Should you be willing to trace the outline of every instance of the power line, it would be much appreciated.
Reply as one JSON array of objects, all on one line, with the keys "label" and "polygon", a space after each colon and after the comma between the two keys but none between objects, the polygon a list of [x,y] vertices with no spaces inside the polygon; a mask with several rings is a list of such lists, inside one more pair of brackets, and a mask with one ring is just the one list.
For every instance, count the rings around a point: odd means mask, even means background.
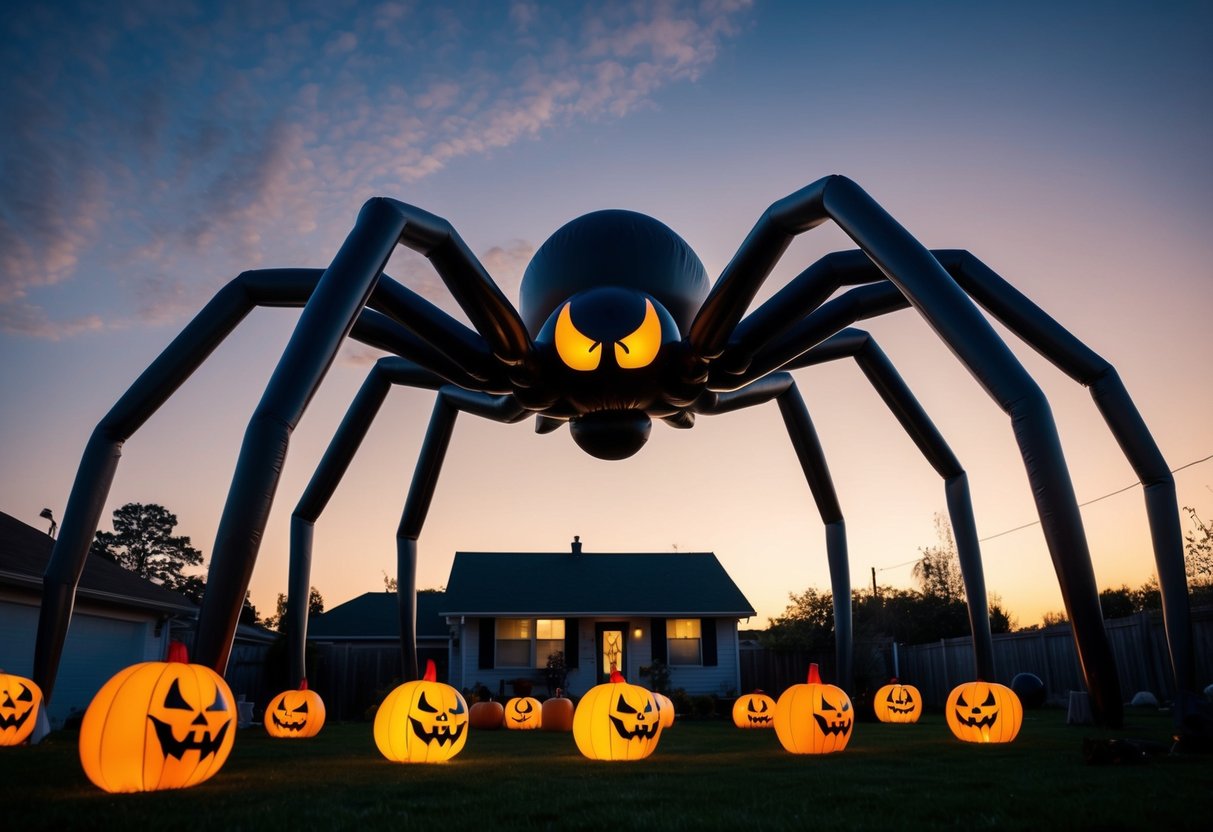
[{"label": "power line", "polygon": [[[1126,486],[1079,504],[1079,508],[1084,507],[1122,493],[1131,489],[1141,484],[1139,480]],[[1040,524],[1040,520],[1039,519],[979,539],[979,542],[985,542]],[[1175,473],[1213,459],[1213,453],[1203,458],[1192,461],[1171,470],[1170,473]],[[916,558],[905,562],[875,569],[878,571],[883,571],[895,569],[916,563],[922,559]]]}]

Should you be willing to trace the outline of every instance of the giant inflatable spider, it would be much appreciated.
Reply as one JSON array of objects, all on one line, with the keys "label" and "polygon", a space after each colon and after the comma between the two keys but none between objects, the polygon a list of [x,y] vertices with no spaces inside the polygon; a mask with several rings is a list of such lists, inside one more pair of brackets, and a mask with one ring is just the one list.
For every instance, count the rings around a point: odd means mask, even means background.
[{"label": "giant inflatable spider", "polygon": [[[572,220],[542,245],[525,272],[517,312],[447,221],[390,198],[370,199],[329,268],[246,271],[222,290],[144,372],[97,426],[85,450],[45,579],[33,674],[49,700],[78,583],[115,471],[122,443],[162,404],[254,306],[303,306],[303,313],[249,424],[215,541],[194,656],[223,673],[292,432],[347,335],[395,354],[376,364],[293,515],[289,622],[295,676],[301,675],[312,528],[392,383],[439,391],[398,532],[398,571],[405,672],[415,674],[415,549],[458,411],[511,423],[533,414],[541,435],[567,424],[577,445],[596,457],[622,460],[641,449],[656,418],[676,428],[692,428],[695,418],[776,401],[825,525],[837,630],[840,681],[850,684],[850,587],[843,519],[812,423],[789,370],[847,355],[853,356],[944,480],[970,602],[977,673],[989,679],[994,672],[980,560],[964,471],[869,336],[846,328],[858,320],[914,306],[1008,416],[1023,456],[1096,715],[1109,726],[1121,721],[1120,686],[1103,624],[1087,542],[1051,412],[1045,397],[975,305],[975,301],[1090,391],[1144,486],[1177,692],[1193,690],[1193,659],[1178,510],[1169,469],[1113,368],[966,251],[928,251],[857,185],[832,175],[770,205],[713,286],[693,250],[666,226],[641,214],[607,210]],[[756,293],[794,237],[829,219],[835,222],[860,248],[824,257],[747,315]],[[425,254],[473,325],[468,328],[382,273],[397,244]]]}]

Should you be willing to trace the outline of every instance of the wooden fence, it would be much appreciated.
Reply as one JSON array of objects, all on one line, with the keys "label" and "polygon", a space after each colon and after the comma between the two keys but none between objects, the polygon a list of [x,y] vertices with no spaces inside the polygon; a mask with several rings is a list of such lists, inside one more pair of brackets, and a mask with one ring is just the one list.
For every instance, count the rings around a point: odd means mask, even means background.
[{"label": "wooden fence", "polygon": [[[918,645],[893,645],[891,641],[856,642],[856,680],[877,678],[886,673],[918,687],[928,707],[943,707],[951,688],[975,677],[971,638],[965,637]],[[1069,625],[1060,625],[1046,629],[994,635],[997,681],[1007,685],[1018,672],[1031,672],[1043,680],[1050,703],[1065,704],[1070,690],[1085,690]],[[1160,613],[1145,613],[1104,622],[1118,670],[1122,692],[1127,702],[1137,691],[1150,691],[1161,701],[1171,700],[1175,692],[1170,673],[1170,663]],[[831,666],[820,657],[794,651],[780,652],[759,648],[741,650],[742,689],[760,688],[776,694],[792,684],[803,682],[808,661],[820,661],[825,681],[830,681]],[[1200,688],[1213,681],[1213,607],[1197,607],[1192,610],[1193,640],[1197,683]]]}]

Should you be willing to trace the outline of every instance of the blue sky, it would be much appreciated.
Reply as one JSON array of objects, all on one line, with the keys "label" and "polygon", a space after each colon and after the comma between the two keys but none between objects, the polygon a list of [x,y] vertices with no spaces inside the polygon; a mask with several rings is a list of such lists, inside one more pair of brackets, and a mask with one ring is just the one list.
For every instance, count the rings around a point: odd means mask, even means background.
[{"label": "blue sky", "polygon": [[[388,194],[450,219],[512,299],[529,255],[558,226],[584,212],[613,206],[651,213],[681,233],[715,277],[768,204],[830,172],[852,176],[929,246],[969,248],[1117,366],[1172,467],[1213,453],[1208,425],[1213,197],[1213,8],[1207,3],[787,3],[712,0],[656,3],[197,3],[27,4],[0,21],[0,107],[7,115],[0,158],[0,509],[33,523],[44,504],[60,515],[88,432],[132,380],[220,286],[244,268],[327,265],[367,197]],[[822,533],[774,408],[707,419],[685,434],[662,429],[634,461],[606,464],[580,454],[567,438],[462,418],[422,541],[422,585],[443,583],[454,550],[561,550],[579,533],[590,550],[716,550],[764,619],[781,611],[788,592],[827,584]],[[109,507],[133,500],[165,503],[207,556],[245,424],[297,316],[293,311],[259,310],[128,444]],[[829,366],[797,374],[831,463],[850,530],[854,584],[867,584],[869,567],[900,564],[934,541],[932,514],[943,509],[942,487],[853,366]],[[395,392],[317,529],[316,584],[332,603],[382,586],[380,571],[394,571],[393,536],[433,396]],[[1032,520],[1031,498],[1007,422],[912,311],[870,325],[970,472],[981,534],[990,535]],[[286,584],[286,520],[375,353],[348,345],[297,432],[253,582],[254,601],[266,610]],[[1102,495],[1135,480],[1083,391],[1017,346],[1053,400],[1080,500]],[[987,580],[1025,624],[1061,604],[1038,528],[986,543]],[[1140,497],[1130,492],[1084,509],[1101,586],[1144,581],[1152,570]],[[825,227],[795,242],[762,295],[846,239]],[[425,260],[400,251],[388,271],[454,312]],[[1210,463],[1177,474],[1181,502],[1213,515]],[[880,572],[881,582],[909,586],[908,567]]]}]

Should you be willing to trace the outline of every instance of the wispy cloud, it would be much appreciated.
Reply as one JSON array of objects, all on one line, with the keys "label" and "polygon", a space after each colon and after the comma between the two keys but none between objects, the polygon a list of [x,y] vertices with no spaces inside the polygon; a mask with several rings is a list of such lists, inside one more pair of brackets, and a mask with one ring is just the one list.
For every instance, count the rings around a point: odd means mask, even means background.
[{"label": "wispy cloud", "polygon": [[[749,0],[638,2],[572,15],[540,2],[434,7],[393,2],[372,6],[349,0],[257,6],[128,0],[115,11],[85,3],[28,4],[0,22],[0,107],[9,117],[0,150],[0,329],[12,334],[60,338],[125,322],[133,308],[145,322],[175,321],[239,271],[260,266],[325,265],[350,227],[359,203],[375,193],[395,195],[464,158],[485,154],[579,122],[617,119],[655,104],[655,96],[668,85],[693,81],[706,71],[748,10]],[[67,282],[96,297],[97,314],[77,321],[53,320],[39,295]],[[514,240],[483,253],[486,264],[503,285],[514,288],[533,246]],[[404,278],[435,295],[433,274],[410,268]]]}]

